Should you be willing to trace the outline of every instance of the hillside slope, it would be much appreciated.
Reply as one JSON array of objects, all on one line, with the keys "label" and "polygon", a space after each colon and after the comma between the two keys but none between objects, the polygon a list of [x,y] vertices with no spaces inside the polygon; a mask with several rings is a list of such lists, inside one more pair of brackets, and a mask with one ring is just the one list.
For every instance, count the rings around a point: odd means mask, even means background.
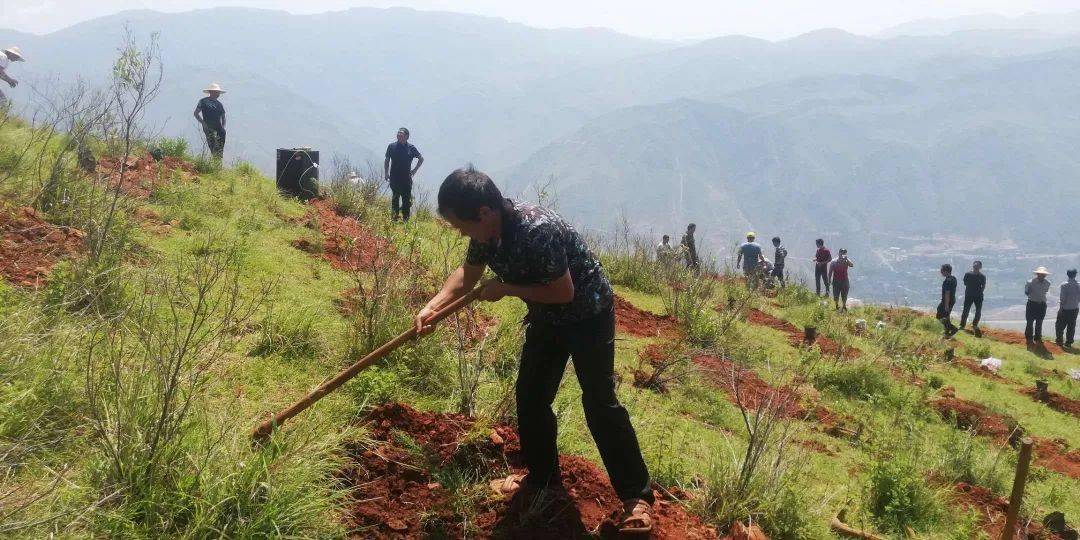
[{"label": "hillside slope", "polygon": [[[513,388],[524,306],[514,298],[476,306],[432,335],[402,348],[281,428],[267,445],[251,447],[249,432],[256,424],[409,325],[411,315],[461,257],[465,243],[423,207],[409,226],[391,223],[377,184],[326,183],[323,198],[306,205],[282,196],[248,163],[224,170],[181,155],[156,162],[138,149],[125,168],[101,146],[96,171],[83,175],[65,160],[67,201],[33,209],[49,193],[33,165],[4,154],[0,232],[4,249],[45,254],[33,263],[37,278],[13,280],[12,266],[1,266],[0,295],[0,451],[4,491],[19,495],[0,502],[5,534],[32,538],[59,531],[68,536],[265,536],[390,538],[450,535],[546,538],[610,532],[609,515],[617,509],[580,407],[581,392],[570,369],[556,398],[565,490],[548,506],[523,508],[491,498],[487,482],[521,466],[513,413]],[[1052,347],[1024,350],[1008,332],[941,340],[936,320],[909,310],[870,306],[838,314],[799,285],[781,291],[748,289],[739,277],[675,272],[627,246],[601,254],[618,292],[617,395],[631,413],[658,494],[659,538],[715,538],[750,520],[773,538],[834,538],[828,522],[843,509],[849,524],[894,535],[909,526],[927,539],[998,535],[1019,432],[1034,437],[1037,454],[1023,513],[1036,521],[1057,509],[1075,524],[1080,486],[1080,387],[1068,372],[1080,369],[1080,355]],[[34,131],[8,119],[0,128],[2,148],[19,147]],[[94,224],[113,199],[121,211],[110,230]],[[1050,394],[1043,402],[1030,396],[1036,379],[1049,381]],[[976,359],[992,356],[1004,360],[997,372],[981,370]],[[80,196],[105,187],[120,198]],[[817,327],[819,339],[806,344],[802,331]],[[715,121],[738,122],[741,116],[720,111]],[[861,330],[856,319],[884,322]]]}]

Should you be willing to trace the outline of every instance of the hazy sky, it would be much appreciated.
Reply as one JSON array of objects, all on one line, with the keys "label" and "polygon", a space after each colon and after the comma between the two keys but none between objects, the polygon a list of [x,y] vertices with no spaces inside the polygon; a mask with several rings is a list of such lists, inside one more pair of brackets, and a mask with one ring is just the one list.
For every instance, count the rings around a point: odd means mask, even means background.
[{"label": "hazy sky", "polygon": [[816,28],[835,27],[862,34],[871,34],[889,26],[924,17],[946,17],[985,13],[1019,15],[1028,12],[1062,12],[1080,9],[1080,0],[649,0],[548,0],[531,2],[512,0],[305,0],[301,2],[294,0],[0,0],[0,26],[35,33],[45,33],[91,18],[127,9],[147,8],[162,11],[177,11],[225,5],[259,7],[306,13],[345,9],[352,6],[405,6],[429,10],[441,10],[491,15],[539,27],[568,27],[601,26],[636,35],[661,38],[698,38],[729,34],[743,34],[772,39],[790,37]]}]

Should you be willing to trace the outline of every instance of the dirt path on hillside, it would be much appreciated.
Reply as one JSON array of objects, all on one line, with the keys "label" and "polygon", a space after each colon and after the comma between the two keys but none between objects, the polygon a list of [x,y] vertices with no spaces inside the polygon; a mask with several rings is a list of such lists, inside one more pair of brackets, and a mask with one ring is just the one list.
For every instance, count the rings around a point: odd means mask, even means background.
[{"label": "dirt path on hillside", "polygon": [[[954,423],[955,427],[989,437],[999,444],[1015,443],[1020,438],[1022,429],[1013,418],[991,412],[979,403],[954,397],[943,397],[929,403],[943,418]],[[1075,479],[1080,479],[1080,449],[1069,449],[1066,442],[1062,440],[1052,440],[1032,435],[1028,435],[1033,439],[1035,451],[1034,463]]]},{"label": "dirt path on hillside", "polygon": [[[511,471],[522,472],[522,459],[515,429],[505,425],[481,430],[472,419],[461,415],[420,412],[405,405],[393,404],[374,409],[366,419],[370,441],[353,443],[348,449],[348,462],[340,474],[341,480],[356,488],[347,504],[346,522],[352,538],[412,538],[430,536],[489,538],[574,538],[588,536],[612,537],[612,517],[622,508],[606,476],[594,463],[576,456],[561,456],[562,488],[539,513],[526,513],[519,501],[503,501],[487,494],[487,486],[479,487],[481,496],[465,500],[460,487],[440,485],[437,470],[473,471],[496,479]],[[665,539],[716,539],[716,531],[685,511],[683,505],[657,490],[656,528],[650,538]],[[469,520],[465,520],[459,503],[470,499]],[[484,477],[474,483],[486,484]]]},{"label": "dirt path on hillside", "polygon": [[62,258],[75,256],[83,250],[85,233],[76,229],[54,225],[45,221],[44,217],[31,207],[0,208],[0,277],[18,286],[38,288],[44,285],[55,264]]},{"label": "dirt path on hillside", "polygon": [[616,323],[618,330],[640,337],[656,337],[679,338],[683,335],[677,324],[677,320],[668,315],[660,315],[640,309],[621,297],[615,296]]},{"label": "dirt path on hillside", "polygon": [[[981,329],[982,337],[1007,344],[1028,347],[1025,337],[1023,333],[1014,331],[997,329]],[[1051,336],[1051,340],[1045,340],[1035,346],[1034,353],[1039,354],[1043,352],[1038,349],[1043,349],[1051,355],[1077,354],[1077,350],[1066,351],[1054,343]],[[1052,335],[1053,330],[1052,325],[1049,329]],[[1048,329],[1044,323],[1044,332]]]},{"label": "dirt path on hillside", "polygon": [[[193,165],[179,158],[168,156],[157,162],[149,153],[141,156],[132,156],[127,159],[124,168],[119,158],[106,156],[99,159],[97,163],[97,172],[105,177],[110,186],[115,187],[128,196],[141,199],[148,199],[156,187],[178,180],[191,181],[197,178],[197,172]],[[121,172],[123,167],[123,177],[121,184]]]},{"label": "dirt path on hillside", "polygon": [[293,241],[293,246],[317,258],[325,259],[335,268],[347,271],[381,271],[389,268],[395,262],[396,253],[392,245],[384,238],[374,233],[369,226],[352,217],[339,215],[334,209],[331,202],[323,199],[314,199],[308,202],[307,213],[297,221],[310,228],[317,228],[321,238],[315,241],[304,238]]},{"label": "dirt path on hillside", "polygon": [[[750,308],[747,313],[747,323],[767,327],[780,331],[786,335],[790,344],[796,347],[802,346],[806,344],[804,333],[788,321],[783,320],[755,308]],[[849,347],[843,351],[836,342],[824,336],[818,334],[813,344],[819,347],[823,355],[842,357],[848,359],[856,358],[861,354],[855,347]]]}]

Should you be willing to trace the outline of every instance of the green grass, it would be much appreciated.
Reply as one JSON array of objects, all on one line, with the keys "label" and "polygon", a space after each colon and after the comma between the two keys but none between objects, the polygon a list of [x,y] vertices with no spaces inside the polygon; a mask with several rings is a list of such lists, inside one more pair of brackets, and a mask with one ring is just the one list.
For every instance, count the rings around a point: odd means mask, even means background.
[{"label": "green grass", "polygon": [[[11,448],[1,488],[17,487],[24,498],[45,492],[39,501],[15,517],[59,516],[17,533],[28,538],[62,530],[66,535],[149,537],[164,523],[170,536],[257,536],[340,537],[346,534],[340,519],[342,492],[333,480],[343,438],[363,436],[349,428],[366,407],[395,399],[427,410],[454,411],[459,407],[458,354],[449,327],[396,353],[291,421],[265,450],[252,452],[247,434],[266,414],[287,406],[355,358],[355,322],[340,312],[336,300],[359,279],[291,246],[294,240],[319,236],[303,224],[304,205],[279,196],[272,183],[245,164],[219,170],[208,165],[197,183],[163,186],[142,204],[176,225],[165,236],[139,230],[122,266],[125,299],[164,293],[137,287],[136,276],[168,270],[175,261],[205,256],[207,237],[238,250],[240,297],[254,299],[268,283],[270,293],[257,311],[230,334],[228,350],[210,369],[171,469],[177,476],[140,500],[115,495],[102,505],[90,506],[110,494],[99,443],[86,428],[88,335],[102,321],[49,307],[45,294],[0,285],[0,349],[14,361],[0,367],[0,448]],[[664,340],[619,334],[616,345],[617,394],[630,413],[653,478],[664,487],[682,486],[712,502],[692,507],[723,530],[739,512],[752,513],[774,538],[831,538],[825,523],[843,507],[853,523],[889,532],[908,524],[925,538],[948,538],[970,526],[970,516],[951,511],[946,498],[926,480],[979,482],[1005,495],[1016,451],[958,433],[924,404],[944,386],[953,386],[957,395],[1016,418],[1030,433],[1080,447],[1077,419],[1051,410],[1016,391],[1050,372],[1053,390],[1077,399],[1080,386],[1052,374],[1080,366],[1080,355],[1043,359],[1017,347],[961,334],[952,345],[939,340],[940,327],[930,317],[911,317],[860,337],[851,334],[856,317],[875,322],[884,312],[873,305],[840,315],[796,285],[775,300],[752,298],[749,303],[803,328],[808,325],[861,351],[858,360],[845,361],[796,350],[782,332],[736,320],[722,337],[702,331],[687,345],[702,353],[724,355],[778,386],[800,374],[806,403],[827,407],[860,433],[857,438],[831,437],[812,419],[789,419],[778,424],[791,431],[776,462],[784,469],[787,488],[752,482],[744,506],[722,504],[749,441],[742,415],[726,394],[693,368],[663,395],[630,385],[642,348]],[[406,226],[389,223],[384,201],[354,197],[340,207],[359,216],[423,272],[410,278],[432,291],[461,258],[466,244],[427,212]],[[524,304],[511,298],[479,307],[499,325],[486,344],[485,369],[477,393],[477,414],[485,421],[513,421],[513,408],[498,410],[516,376]],[[581,392],[570,365],[553,406],[559,418],[559,450],[600,462],[580,406]],[[1036,467],[1028,486],[1027,511],[1038,517],[1053,509],[1080,516],[1080,482]],[[616,293],[637,307],[659,314],[667,312],[663,280],[631,267]],[[1002,357],[1007,383],[989,381],[942,361],[948,345],[962,355]],[[711,308],[746,292],[738,283],[718,283],[702,302],[709,310],[702,320],[716,325],[723,317]],[[392,336],[410,325],[411,307],[401,302],[387,305],[379,330]],[[444,471],[446,482],[460,487],[465,505],[484,490],[477,478],[459,471]],[[29,169],[18,166],[16,180],[3,186],[12,201],[22,201],[36,183]],[[0,147],[7,147],[34,134],[21,125],[0,129]],[[924,388],[909,383],[905,372],[935,383]],[[0,171],[13,160],[0,152]],[[50,490],[57,471],[66,479]]]}]

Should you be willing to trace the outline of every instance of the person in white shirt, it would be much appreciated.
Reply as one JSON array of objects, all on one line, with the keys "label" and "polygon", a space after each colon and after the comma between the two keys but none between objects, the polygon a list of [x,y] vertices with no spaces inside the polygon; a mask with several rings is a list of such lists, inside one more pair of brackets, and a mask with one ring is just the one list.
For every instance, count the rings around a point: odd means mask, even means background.
[{"label": "person in white shirt", "polygon": [[1076,282],[1077,269],[1071,269],[1066,272],[1068,280],[1060,286],[1059,307],[1055,324],[1056,336],[1056,344],[1065,347],[1071,347],[1073,343],[1078,315],[1080,311],[1080,283]]},{"label": "person in white shirt", "polygon": [[1027,297],[1027,302],[1025,312],[1026,321],[1025,332],[1025,339],[1029,345],[1042,340],[1042,325],[1047,309],[1047,294],[1051,283],[1046,278],[1050,274],[1045,267],[1041,266],[1034,270],[1035,277],[1025,285],[1025,293]]},{"label": "person in white shirt", "polygon": [[656,248],[656,258],[658,262],[665,266],[669,265],[674,261],[676,254],[674,247],[670,243],[670,235],[663,235],[661,243]]},{"label": "person in white shirt", "polygon": [[[25,61],[18,47],[12,46],[0,52],[0,80],[6,81],[11,88],[15,88],[18,84],[17,80],[7,74],[6,70],[12,61]],[[1,90],[0,93],[0,105],[8,100]]]}]

